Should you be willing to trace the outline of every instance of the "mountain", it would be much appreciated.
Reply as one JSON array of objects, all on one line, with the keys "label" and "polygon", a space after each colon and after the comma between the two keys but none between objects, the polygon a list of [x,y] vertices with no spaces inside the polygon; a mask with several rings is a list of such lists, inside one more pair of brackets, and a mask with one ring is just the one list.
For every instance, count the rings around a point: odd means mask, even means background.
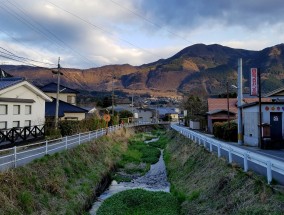
[{"label": "mountain", "polygon": [[[159,96],[176,96],[184,93],[189,94],[207,95],[225,93],[227,81],[232,84],[236,84],[237,80],[237,59],[242,57],[243,61],[244,87],[248,87],[249,83],[249,70],[253,67],[257,67],[261,69],[263,88],[263,93],[284,86],[284,43],[258,51],[253,51],[241,49],[236,49],[216,44],[211,45],[195,44],[184,49],[167,59],[161,59],[155,62],[139,66],[123,65],[111,65],[83,70],[68,68],[61,69],[61,73],[65,74],[61,77],[61,83],[69,87],[80,90],[95,91],[110,91],[113,89],[126,93],[145,94]],[[6,65],[1,67],[12,75],[25,77],[30,81],[37,85],[43,85],[52,81],[56,83],[56,78],[53,74],[50,69],[46,68],[22,66],[8,66]]]}]

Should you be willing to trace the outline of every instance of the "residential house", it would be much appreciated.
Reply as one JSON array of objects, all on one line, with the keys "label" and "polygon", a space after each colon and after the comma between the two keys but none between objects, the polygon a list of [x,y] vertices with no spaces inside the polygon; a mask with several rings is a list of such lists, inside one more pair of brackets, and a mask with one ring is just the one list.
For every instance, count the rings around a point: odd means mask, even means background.
[{"label": "residential house", "polygon": [[45,122],[45,103],[53,100],[38,88],[32,84],[22,78],[13,77],[2,70],[1,69],[0,82],[0,129],[9,129],[15,127],[22,127],[39,125],[43,125]]},{"label": "residential house", "polygon": [[[130,104],[120,104],[122,105],[118,105],[114,106],[114,110],[117,112],[119,112],[125,110],[132,112],[134,116],[133,119],[134,121],[145,122],[152,122],[155,117],[155,110],[150,108],[142,108],[132,107],[132,105]],[[110,110],[111,110],[112,107],[107,108]]]},{"label": "residential house", "polygon": [[[216,122],[223,122],[228,120],[233,120],[237,119],[237,114],[238,110],[237,105],[237,98],[228,98],[230,99],[224,98],[208,98],[207,102],[208,102],[207,122],[208,130],[209,133],[213,133],[213,124]],[[243,98],[243,104],[247,104],[258,101],[258,98]],[[263,101],[267,102],[271,101],[271,98],[262,98]],[[228,108],[228,102],[229,104],[229,111]]]},{"label": "residential house", "polygon": [[[86,118],[86,114],[88,110],[76,106],[76,97],[79,92],[77,91],[62,85],[59,85],[59,101],[58,116],[59,120],[82,120]],[[48,95],[53,98],[53,101],[51,102],[46,103],[46,117],[52,119],[55,117],[56,104],[57,90],[57,84],[55,83],[50,83],[40,88]]]},{"label": "residential house", "polygon": [[[59,100],[66,102],[73,105],[76,105],[76,99],[77,95],[79,92],[75,90],[62,85],[59,85]],[[50,83],[44,86],[43,86],[39,88],[49,96],[55,98],[57,98],[57,84],[55,83]]]}]

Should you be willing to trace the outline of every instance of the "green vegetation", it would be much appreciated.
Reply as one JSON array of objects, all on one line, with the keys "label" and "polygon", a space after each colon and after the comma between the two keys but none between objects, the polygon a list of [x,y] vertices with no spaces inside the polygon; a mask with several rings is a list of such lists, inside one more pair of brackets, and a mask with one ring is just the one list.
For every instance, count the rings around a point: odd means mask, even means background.
[{"label": "green vegetation", "polygon": [[85,213],[86,208],[92,204],[94,197],[94,192],[96,188],[100,183],[103,178],[107,177],[110,172],[123,153],[127,148],[127,140],[133,134],[128,130],[126,131],[122,129],[113,135],[105,136],[93,142],[83,144],[75,148],[52,155],[48,155],[25,166],[0,173],[0,214],[9,214],[13,215],[22,214],[81,214]]},{"label": "green vegetation", "polygon": [[147,191],[140,189],[130,190],[119,193],[104,201],[102,205],[99,209],[97,214],[100,215],[160,215],[179,215],[179,205],[177,200],[174,196],[169,193],[161,192],[153,192]]},{"label": "green vegetation", "polygon": [[127,151],[122,155],[122,159],[117,163],[118,171],[113,177],[117,182],[126,181],[130,181],[133,175],[139,176],[145,174],[150,169],[150,165],[158,162],[160,155],[160,150],[154,146],[150,144],[145,144],[144,141],[149,140],[155,137],[151,134],[147,133],[137,133],[134,137],[130,138]]},{"label": "green vegetation", "polygon": [[225,122],[215,122],[213,125],[213,133],[215,137],[226,140],[231,141],[237,142],[237,132],[238,126],[236,122],[232,121],[229,122],[231,123]]},{"label": "green vegetation", "polygon": [[181,205],[181,214],[255,214],[283,214],[284,204],[284,195],[268,186],[264,178],[257,176],[252,172],[244,173],[237,165],[228,165],[226,160],[218,159],[216,155],[210,153],[201,147],[175,132],[169,134],[171,139],[166,149],[165,156],[169,179],[171,184],[171,191],[178,199]]}]

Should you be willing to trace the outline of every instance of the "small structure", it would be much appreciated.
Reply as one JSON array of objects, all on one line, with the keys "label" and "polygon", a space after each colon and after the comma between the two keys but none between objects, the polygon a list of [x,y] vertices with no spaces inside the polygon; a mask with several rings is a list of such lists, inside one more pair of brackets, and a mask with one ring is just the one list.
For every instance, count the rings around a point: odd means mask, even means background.
[{"label": "small structure", "polygon": [[259,124],[259,105],[258,101],[253,103],[242,105],[243,111],[243,115],[244,137],[244,144],[251,146],[259,146],[260,138],[265,139],[266,148],[284,148],[284,102],[261,102],[262,124],[262,137],[260,137]]},{"label": "small structure", "polygon": [[226,110],[222,110],[216,109],[218,110],[215,110],[207,112],[207,116],[208,130],[209,133],[213,133],[213,124],[216,122],[224,122],[229,120],[233,120],[236,119],[236,115],[237,115],[235,112],[229,111],[229,117],[228,115],[228,111]]}]

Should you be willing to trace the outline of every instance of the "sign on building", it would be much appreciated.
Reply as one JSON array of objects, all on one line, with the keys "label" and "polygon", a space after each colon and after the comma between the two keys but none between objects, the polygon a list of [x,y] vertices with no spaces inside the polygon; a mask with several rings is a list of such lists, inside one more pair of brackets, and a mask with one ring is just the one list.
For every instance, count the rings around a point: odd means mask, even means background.
[{"label": "sign on building", "polygon": [[257,71],[258,73],[257,68],[251,68],[251,77],[250,88],[251,96],[257,96],[258,94],[258,86],[257,73]]}]

